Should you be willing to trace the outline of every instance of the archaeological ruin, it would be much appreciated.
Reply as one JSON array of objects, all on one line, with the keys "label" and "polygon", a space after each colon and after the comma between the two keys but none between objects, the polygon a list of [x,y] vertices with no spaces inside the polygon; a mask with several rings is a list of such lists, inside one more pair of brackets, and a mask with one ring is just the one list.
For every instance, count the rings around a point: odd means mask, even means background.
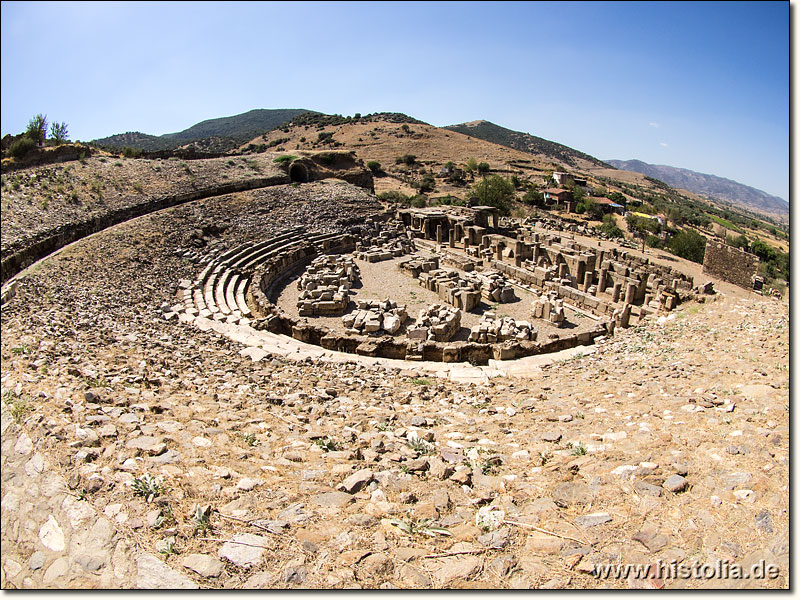
[{"label": "archaeological ruin", "polygon": [[[587,345],[619,328],[639,324],[649,315],[664,315],[705,290],[694,287],[692,277],[619,249],[606,250],[579,243],[566,234],[537,231],[535,225],[501,224],[496,208],[445,207],[387,211],[339,233],[322,234],[296,227],[264,241],[237,247],[210,258],[194,282],[182,281],[183,303],[170,307],[166,314],[206,329],[224,322],[223,332],[231,338],[256,340],[265,332],[337,353],[389,359],[487,365]],[[379,300],[358,297],[360,267],[383,268],[386,278],[398,273],[407,279],[406,286],[419,286],[434,293],[438,300],[416,319],[390,297]],[[291,278],[300,292],[293,315],[278,306],[277,300]],[[523,295],[528,305],[519,322],[488,311],[521,301]],[[342,327],[318,325],[315,318],[327,315],[341,317]],[[460,315],[485,315],[480,323],[464,327]],[[538,323],[554,326],[556,332],[537,336]]]}]

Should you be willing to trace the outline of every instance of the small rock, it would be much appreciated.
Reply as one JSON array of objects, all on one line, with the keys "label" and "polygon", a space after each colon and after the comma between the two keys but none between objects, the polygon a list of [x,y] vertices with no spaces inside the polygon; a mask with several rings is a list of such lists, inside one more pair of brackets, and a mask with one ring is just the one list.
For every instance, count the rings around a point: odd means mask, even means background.
[{"label": "small rock", "polygon": [[39,529],[39,537],[43,545],[50,550],[57,552],[63,551],[65,547],[65,540],[64,533],[53,515],[49,515],[48,519],[44,525]]},{"label": "small rock", "polygon": [[633,485],[634,490],[639,493],[643,495],[647,495],[656,497],[660,497],[663,493],[661,488],[657,486],[641,480],[637,480]]},{"label": "small rock", "polygon": [[581,527],[588,528],[597,526],[613,520],[609,513],[602,512],[593,513],[579,516],[574,519],[575,524]]},{"label": "small rock", "polygon": [[341,508],[348,504],[354,500],[353,496],[344,492],[333,491],[319,494],[311,498],[311,501],[316,504],[323,507],[330,507]]},{"label": "small rock", "polygon": [[371,554],[362,561],[359,566],[359,571],[364,573],[368,577],[384,577],[393,571],[394,564],[390,557],[381,552],[379,553]]},{"label": "small rock", "polygon": [[183,558],[182,566],[193,571],[204,577],[210,577],[215,578],[220,576],[223,570],[224,565],[221,561],[207,554],[191,554]]},{"label": "small rock", "polygon": [[351,494],[355,494],[367,485],[373,478],[373,472],[368,469],[361,469],[344,480],[338,487],[338,489]]},{"label": "small rock", "polygon": [[591,489],[585,484],[573,482],[565,482],[556,486],[553,492],[552,497],[555,504],[563,508],[575,505],[589,504],[592,500],[594,495]]},{"label": "small rock", "polygon": [[263,483],[260,479],[242,478],[238,483],[236,487],[240,490],[249,491],[253,489],[262,483]]},{"label": "small rock", "polygon": [[679,493],[685,490],[688,486],[688,482],[683,476],[675,474],[666,479],[662,485],[666,489],[671,492],[675,493]]},{"label": "small rock", "polygon": [[39,570],[43,567],[45,563],[46,557],[45,553],[41,551],[35,551],[29,560],[29,568],[33,571]]},{"label": "small rock", "polygon": [[660,533],[653,526],[642,530],[635,534],[632,539],[641,543],[649,550],[652,552],[658,552],[668,545],[670,539],[665,535]]},{"label": "small rock", "polygon": [[199,586],[185,576],[179,573],[170,567],[153,555],[148,553],[143,553],[136,558],[137,567],[136,587],[139,589],[197,589]]},{"label": "small rock", "polygon": [[255,565],[260,562],[263,553],[268,544],[268,539],[263,537],[252,534],[240,534],[233,536],[232,541],[224,543],[222,547],[218,550],[218,556],[227,560],[240,567],[247,568]]},{"label": "small rock", "polygon": [[771,533],[773,532],[771,516],[768,510],[764,509],[755,516],[755,526],[766,533]]},{"label": "small rock", "polygon": [[141,453],[151,456],[157,456],[164,453],[167,448],[162,438],[150,436],[141,436],[128,440],[124,446],[128,449],[132,449],[137,450]]},{"label": "small rock", "polygon": [[561,440],[562,434],[555,432],[547,432],[541,435],[542,441],[556,443]]}]

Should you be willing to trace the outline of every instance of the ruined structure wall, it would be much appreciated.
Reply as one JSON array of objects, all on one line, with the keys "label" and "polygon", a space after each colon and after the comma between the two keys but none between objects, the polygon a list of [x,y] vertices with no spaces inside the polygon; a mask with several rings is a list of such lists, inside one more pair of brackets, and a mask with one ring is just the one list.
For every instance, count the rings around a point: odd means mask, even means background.
[{"label": "ruined structure wall", "polygon": [[759,262],[758,257],[719,241],[709,240],[706,247],[702,272],[747,289],[752,288],[752,278],[757,273]]}]

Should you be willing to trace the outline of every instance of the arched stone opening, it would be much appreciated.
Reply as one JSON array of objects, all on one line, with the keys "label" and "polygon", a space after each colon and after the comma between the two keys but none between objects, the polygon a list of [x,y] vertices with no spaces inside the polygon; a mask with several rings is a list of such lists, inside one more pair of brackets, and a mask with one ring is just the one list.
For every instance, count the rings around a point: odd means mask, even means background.
[{"label": "arched stone opening", "polygon": [[304,164],[296,162],[290,165],[289,172],[290,181],[294,183],[307,183],[309,180],[309,175],[307,167]]}]

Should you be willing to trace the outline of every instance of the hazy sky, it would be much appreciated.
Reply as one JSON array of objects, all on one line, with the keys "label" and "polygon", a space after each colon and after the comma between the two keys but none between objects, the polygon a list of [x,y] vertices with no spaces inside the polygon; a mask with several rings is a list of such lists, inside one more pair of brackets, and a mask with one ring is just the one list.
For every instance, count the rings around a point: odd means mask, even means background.
[{"label": "hazy sky", "polygon": [[21,132],[34,113],[46,113],[50,121],[67,121],[71,139],[89,140],[127,131],[161,134],[182,130],[202,120],[233,115],[256,108],[303,108],[346,115],[384,111],[400,111],[437,126],[482,119],[559,142],[604,159],[638,159],[727,177],[789,199],[789,2],[754,2],[602,2],[302,3],[298,2],[204,3],[2,2],[2,134]]}]

